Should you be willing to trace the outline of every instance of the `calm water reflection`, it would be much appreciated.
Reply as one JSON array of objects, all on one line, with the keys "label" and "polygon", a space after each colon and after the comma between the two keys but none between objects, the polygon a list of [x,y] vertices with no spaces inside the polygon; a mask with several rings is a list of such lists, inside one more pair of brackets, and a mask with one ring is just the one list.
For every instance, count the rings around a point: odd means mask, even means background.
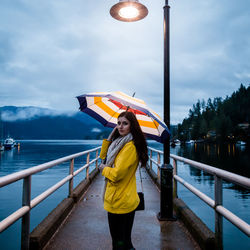
[{"label": "calm water reflection", "polygon": [[177,150],[177,154],[182,156],[188,158],[220,168],[243,176],[250,177],[249,158],[250,152],[249,147],[243,146],[238,146],[234,144],[223,145],[211,144],[195,144],[185,147],[181,147]]},{"label": "calm water reflection", "polygon": [[[171,148],[171,153],[190,159],[197,161],[250,178],[250,148],[246,146],[226,145],[222,145],[190,144],[192,145],[176,146],[175,148]],[[242,187],[223,181],[223,205],[232,212],[250,224],[250,192]],[[214,177],[211,175],[185,164],[178,162],[178,175],[214,200]],[[197,197],[180,184],[178,184],[178,195],[205,223],[214,232],[214,211]],[[223,221],[223,233],[224,249],[250,249],[250,239],[243,233],[225,219]],[[163,150],[161,145],[152,141],[149,145],[160,150]],[[156,155],[154,155],[155,159],[156,161]]]},{"label": "calm water reflection", "polygon": [[[21,141],[21,146],[20,150],[15,149],[8,151],[0,152],[0,177],[12,173],[65,156],[99,146],[102,141],[81,141],[73,140],[57,141],[53,140],[51,141]],[[243,176],[250,177],[250,169],[249,164],[250,156],[249,147],[238,147],[234,145],[218,146],[220,145],[212,145],[194,144],[194,145],[171,147],[171,153],[208,164]],[[249,191],[232,184],[223,182],[223,198],[224,206],[249,223],[249,211],[250,206]],[[201,171],[179,162],[178,167],[178,174],[187,181],[212,198],[214,198],[214,180],[212,176]],[[32,198],[54,184],[68,174],[68,170],[69,162],[58,166],[56,166],[32,177]],[[0,220],[7,216],[16,209],[21,206],[21,200],[22,182],[19,181],[9,186],[0,189]],[[178,185],[178,194],[199,217],[214,231],[214,211],[206,205],[190,192],[181,185]],[[32,210],[31,215],[31,230],[67,195],[68,185],[65,185],[42,203]],[[225,249],[250,249],[250,243],[248,237],[246,236],[224,219],[224,241]],[[1,249],[20,249],[20,220],[0,235],[0,243]],[[82,159],[76,160],[75,165],[75,170],[86,162],[86,156]],[[149,146],[162,150],[162,145],[156,142],[149,141]],[[75,179],[74,187],[84,178],[84,172]]]}]

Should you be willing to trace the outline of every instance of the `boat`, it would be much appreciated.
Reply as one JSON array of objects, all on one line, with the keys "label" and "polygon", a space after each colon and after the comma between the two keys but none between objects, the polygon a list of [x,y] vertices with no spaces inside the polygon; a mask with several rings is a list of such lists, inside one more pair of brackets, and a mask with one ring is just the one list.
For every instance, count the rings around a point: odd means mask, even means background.
[{"label": "boat", "polygon": [[14,139],[9,137],[6,139],[5,140],[3,144],[4,148],[5,149],[10,149],[16,146],[17,145]]},{"label": "boat", "polygon": [[170,145],[172,146],[170,147],[173,147],[181,145],[181,144],[180,140],[176,139],[172,141]]},{"label": "boat", "polygon": [[176,146],[180,146],[181,144],[180,140],[177,139],[174,141]]},{"label": "boat", "polygon": [[188,144],[193,144],[194,142],[194,140],[189,140],[184,143]]},{"label": "boat", "polygon": [[246,142],[242,141],[237,141],[236,144],[242,146],[246,145]]}]

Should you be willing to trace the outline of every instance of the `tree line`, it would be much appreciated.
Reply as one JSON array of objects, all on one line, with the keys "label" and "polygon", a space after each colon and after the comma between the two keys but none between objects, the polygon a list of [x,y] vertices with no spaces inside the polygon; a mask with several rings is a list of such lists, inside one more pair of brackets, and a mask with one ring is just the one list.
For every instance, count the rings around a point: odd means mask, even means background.
[{"label": "tree line", "polygon": [[250,123],[250,86],[246,87],[241,84],[240,88],[229,97],[228,96],[223,100],[220,96],[213,99],[209,98],[206,103],[205,100],[198,100],[189,111],[188,118],[185,118],[181,124],[178,124],[177,128],[173,135],[173,139],[177,138],[182,141],[190,140],[207,141],[215,141],[219,142],[236,141],[240,140],[245,141],[249,140],[250,134],[249,121]]}]

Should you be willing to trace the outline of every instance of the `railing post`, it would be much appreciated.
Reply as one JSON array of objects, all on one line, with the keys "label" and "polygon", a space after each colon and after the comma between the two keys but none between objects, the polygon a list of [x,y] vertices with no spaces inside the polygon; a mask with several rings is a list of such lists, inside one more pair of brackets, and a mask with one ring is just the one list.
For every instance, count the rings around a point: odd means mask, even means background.
[{"label": "railing post", "polygon": [[[157,179],[160,180],[160,168],[161,167],[157,166]],[[157,156],[157,162],[160,166],[161,161],[160,157],[160,153],[158,151]]]},{"label": "railing post", "polygon": [[[69,197],[72,197],[73,193],[73,178],[69,180]],[[70,165],[69,174],[72,175],[73,175],[74,169],[74,159],[71,159],[70,161]]]},{"label": "railing post", "polygon": [[[24,215],[22,217],[22,222],[21,241],[21,248],[22,250],[26,250],[29,249],[29,242],[30,224],[30,211],[29,211]],[[22,206],[29,206],[30,208],[31,194],[31,176],[28,176],[23,179],[23,189],[22,202]]]},{"label": "railing post", "polygon": [[[174,191],[173,189],[173,194],[174,198],[178,198],[177,186],[177,182],[173,177],[173,187]],[[173,159],[173,176],[177,175],[177,160]]]},{"label": "railing post", "polygon": [[87,156],[86,164],[88,164],[87,168],[86,169],[86,179],[89,180],[89,165],[90,157],[90,153],[88,153]]},{"label": "railing post", "polygon": [[98,169],[98,153],[99,153],[97,148],[96,153],[96,169]]},{"label": "railing post", "polygon": [[152,170],[152,150],[150,150],[150,170]]},{"label": "railing post", "polygon": [[[223,216],[215,210],[215,235],[216,239],[219,249],[223,249]],[[214,190],[215,194],[214,193],[215,201],[215,208],[216,210],[216,206],[221,205],[223,204],[223,200],[222,183],[222,179],[215,175],[215,186]]]}]

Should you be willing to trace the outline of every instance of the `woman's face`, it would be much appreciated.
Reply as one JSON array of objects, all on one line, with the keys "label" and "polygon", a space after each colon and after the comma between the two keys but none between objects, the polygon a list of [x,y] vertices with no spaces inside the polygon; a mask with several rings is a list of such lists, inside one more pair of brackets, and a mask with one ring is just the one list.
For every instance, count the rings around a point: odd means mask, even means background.
[{"label": "woman's face", "polygon": [[118,120],[117,127],[118,131],[121,136],[126,136],[129,132],[130,134],[130,121],[124,117],[119,117]]}]

